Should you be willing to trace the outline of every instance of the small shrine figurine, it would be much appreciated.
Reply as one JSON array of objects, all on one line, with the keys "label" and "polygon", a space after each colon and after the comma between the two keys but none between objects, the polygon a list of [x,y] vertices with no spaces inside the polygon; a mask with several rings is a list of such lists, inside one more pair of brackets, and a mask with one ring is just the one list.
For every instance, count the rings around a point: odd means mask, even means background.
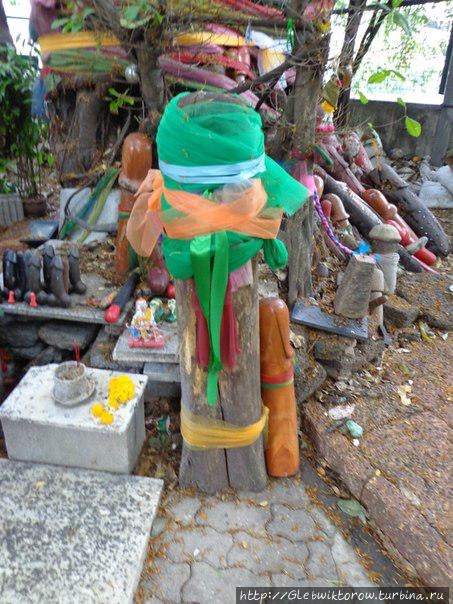
[{"label": "small shrine figurine", "polygon": [[165,314],[165,321],[171,323],[175,322],[177,319],[176,304],[176,300],[174,299],[168,299],[167,304],[167,306]]},{"label": "small shrine figurine", "polygon": [[153,310],[148,305],[145,299],[139,298],[136,303],[135,313],[132,319],[131,324],[127,326],[130,332],[129,347],[145,348],[164,347],[164,335],[160,333],[156,323]]},{"label": "small shrine figurine", "polygon": [[163,303],[161,298],[156,297],[152,299],[149,305],[149,307],[154,317],[156,324],[160,323],[164,315],[164,310]]}]

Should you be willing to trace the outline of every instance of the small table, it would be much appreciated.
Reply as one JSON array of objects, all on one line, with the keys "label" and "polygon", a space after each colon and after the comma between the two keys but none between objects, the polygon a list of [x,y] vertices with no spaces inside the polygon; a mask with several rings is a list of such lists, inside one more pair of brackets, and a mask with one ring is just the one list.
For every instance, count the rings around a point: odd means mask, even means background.
[{"label": "small table", "polygon": [[[54,372],[58,364],[31,368],[0,408],[0,418],[5,436],[7,452],[10,459],[124,473],[131,473],[145,439],[144,410],[144,394],[148,376],[87,368],[87,377],[95,383],[95,391],[88,401],[74,407],[68,407],[57,404],[52,397]],[[110,425],[101,424],[91,413],[91,407],[96,402],[106,402],[108,395],[108,385],[110,378],[119,375],[128,375],[134,383],[135,389],[134,397],[114,413],[114,422]]]}]

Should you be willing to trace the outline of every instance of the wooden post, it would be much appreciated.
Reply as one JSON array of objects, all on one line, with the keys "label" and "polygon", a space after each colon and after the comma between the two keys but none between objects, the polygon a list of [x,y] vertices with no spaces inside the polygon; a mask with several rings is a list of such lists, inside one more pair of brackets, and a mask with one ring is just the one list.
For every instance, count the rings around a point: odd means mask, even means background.
[{"label": "wooden post", "polygon": [[[219,400],[213,408],[208,405],[206,395],[207,371],[199,367],[195,361],[196,320],[192,302],[193,280],[175,281],[176,298],[178,313],[178,326],[180,341],[180,362],[182,401],[189,411],[198,415],[217,418],[239,425],[247,425],[258,421],[261,415],[260,374],[259,361],[259,326],[256,261],[253,261],[253,284],[241,288],[233,294],[233,302],[240,341],[240,351],[237,367],[231,371],[221,371],[219,378]],[[183,443],[183,447],[180,471],[180,484],[184,487],[195,487],[204,492],[213,493],[229,486],[245,490],[260,491],[265,487],[267,480],[262,439],[246,447],[231,449],[192,450]]]},{"label": "wooden post", "polygon": [[[259,357],[259,324],[257,282],[257,262],[253,259],[253,285],[242,287],[233,294],[233,307],[238,326],[240,352],[236,368],[231,371],[223,370],[219,376],[219,399],[212,409],[208,404],[206,394],[207,372],[195,363],[196,319],[192,302],[193,280],[176,281],[175,285],[180,343],[180,362],[182,401],[188,410],[197,415],[212,417],[243,426],[257,422],[261,416],[260,372]],[[192,450],[184,442],[180,470],[180,485],[191,486],[208,493],[214,493],[229,486],[245,490],[260,491],[265,487],[267,480],[262,437],[251,445],[240,448],[228,449]],[[185,96],[180,102],[180,106],[215,100],[243,105],[242,99],[225,94],[198,92]]]}]

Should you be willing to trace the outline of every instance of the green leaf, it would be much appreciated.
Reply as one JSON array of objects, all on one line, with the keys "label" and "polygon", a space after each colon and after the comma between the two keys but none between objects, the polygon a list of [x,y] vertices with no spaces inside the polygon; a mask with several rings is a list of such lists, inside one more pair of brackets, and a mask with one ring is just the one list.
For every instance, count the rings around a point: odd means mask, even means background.
[{"label": "green leaf", "polygon": [[82,19],[86,19],[89,15],[94,14],[94,12],[95,12],[93,8],[85,8],[82,13]]},{"label": "green leaf", "polygon": [[392,7],[395,8],[399,7],[402,4],[403,0],[392,0]]},{"label": "green leaf", "polygon": [[391,74],[390,70],[381,70],[377,72],[376,72],[369,76],[368,81],[368,83],[372,84],[373,83],[380,83],[384,81]]},{"label": "green leaf", "polygon": [[406,115],[405,121],[405,125],[407,130],[410,135],[416,138],[420,136],[422,130],[421,125],[419,122],[407,116]]},{"label": "green leaf", "polygon": [[386,70],[380,70],[372,74],[368,79],[368,83],[381,83],[387,79],[390,75],[394,75],[404,82],[405,78],[400,72],[392,69],[388,69]]},{"label": "green leaf", "polygon": [[397,77],[402,81],[405,81],[406,78],[401,73],[397,71],[392,69],[393,70],[389,70],[391,74],[395,75]]},{"label": "green leaf", "polygon": [[363,521],[362,519],[365,519],[366,513],[365,509],[357,500],[353,499],[340,499],[336,502],[341,511],[349,515],[355,517],[359,517]]},{"label": "green leaf", "polygon": [[369,99],[360,91],[358,91],[359,98],[361,103],[363,104],[367,104],[369,101]]},{"label": "green leaf", "polygon": [[400,97],[397,98],[397,103],[401,105],[402,107],[406,108],[406,104],[402,98]]},{"label": "green leaf", "polygon": [[62,19],[57,19],[53,21],[51,25],[51,29],[54,30],[64,26],[67,24],[68,24],[69,20],[68,18],[60,18]]},{"label": "green leaf", "polygon": [[137,5],[131,5],[133,6],[129,6],[124,10],[123,15],[124,20],[129,23],[134,21],[137,18],[140,11],[140,7]]},{"label": "green leaf", "polygon": [[406,15],[401,12],[397,11],[396,10],[393,14],[393,21],[396,26],[401,27],[406,35],[411,37],[412,35],[412,31],[408,20],[406,16]]}]

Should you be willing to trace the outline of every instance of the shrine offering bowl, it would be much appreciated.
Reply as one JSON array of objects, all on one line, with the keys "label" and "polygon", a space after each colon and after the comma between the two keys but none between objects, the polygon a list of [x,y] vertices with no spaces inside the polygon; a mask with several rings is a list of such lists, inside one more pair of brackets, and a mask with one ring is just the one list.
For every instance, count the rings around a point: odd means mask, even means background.
[{"label": "shrine offering bowl", "polygon": [[54,376],[54,381],[53,398],[60,404],[70,406],[83,402],[93,393],[93,385],[87,378],[85,365],[74,361],[70,361],[61,364],[56,368]]}]

